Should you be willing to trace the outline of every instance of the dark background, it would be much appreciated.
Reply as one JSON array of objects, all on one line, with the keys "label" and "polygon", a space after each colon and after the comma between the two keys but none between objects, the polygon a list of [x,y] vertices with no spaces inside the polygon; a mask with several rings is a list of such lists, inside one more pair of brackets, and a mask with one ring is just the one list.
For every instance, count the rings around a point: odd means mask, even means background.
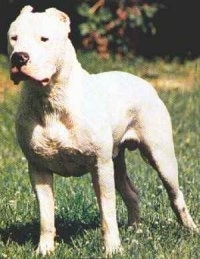
[{"label": "dark background", "polygon": [[[138,54],[149,57],[156,56],[177,56],[189,58],[194,58],[200,55],[200,1],[196,0],[185,1],[185,0],[158,0],[153,2],[161,3],[166,7],[161,9],[160,9],[154,18],[154,23],[157,29],[157,33],[153,36],[149,34],[140,34],[139,44],[137,52]],[[77,13],[76,8],[81,1],[79,0],[67,0],[63,1],[53,0],[25,0],[0,0],[0,53],[6,53],[6,36],[8,28],[12,20],[18,15],[21,8],[25,5],[30,4],[35,8],[35,11],[42,11],[49,7],[55,7],[69,14],[71,21],[72,31],[71,36],[72,40],[76,47],[80,47],[80,43],[81,41],[78,29],[78,25],[80,22],[80,18]]]}]

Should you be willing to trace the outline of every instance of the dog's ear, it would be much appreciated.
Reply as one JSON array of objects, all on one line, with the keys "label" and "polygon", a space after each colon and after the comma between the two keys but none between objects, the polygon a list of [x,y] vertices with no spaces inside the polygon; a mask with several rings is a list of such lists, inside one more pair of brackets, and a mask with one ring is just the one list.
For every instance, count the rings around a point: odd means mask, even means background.
[{"label": "dog's ear", "polygon": [[21,14],[28,13],[32,12],[34,8],[32,6],[28,5],[27,5],[25,6],[21,9],[20,15]]},{"label": "dog's ear", "polygon": [[65,13],[55,8],[49,8],[45,10],[46,13],[50,15],[55,16],[60,20],[66,24],[68,29],[68,34],[70,31],[70,20],[69,16]]}]

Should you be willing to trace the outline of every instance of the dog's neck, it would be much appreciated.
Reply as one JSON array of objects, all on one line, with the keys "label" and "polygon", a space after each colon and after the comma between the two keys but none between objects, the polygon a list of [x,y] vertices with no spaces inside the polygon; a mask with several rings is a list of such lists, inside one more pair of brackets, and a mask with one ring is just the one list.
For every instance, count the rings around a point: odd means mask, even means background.
[{"label": "dog's neck", "polygon": [[66,86],[73,84],[74,76],[74,74],[79,74],[83,72],[87,73],[82,67],[80,63],[78,61],[76,53],[74,48],[70,40],[68,39],[66,43],[65,50],[58,69],[56,74],[53,76],[52,81],[52,85],[54,86],[64,84],[66,88]]}]

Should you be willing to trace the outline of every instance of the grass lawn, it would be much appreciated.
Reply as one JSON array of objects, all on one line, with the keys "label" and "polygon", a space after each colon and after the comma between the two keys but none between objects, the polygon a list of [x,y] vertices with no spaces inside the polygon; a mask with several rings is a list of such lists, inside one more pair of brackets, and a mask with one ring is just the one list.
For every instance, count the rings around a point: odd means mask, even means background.
[{"label": "grass lawn", "polygon": [[[179,173],[180,184],[193,217],[197,224],[200,225],[200,122],[199,118],[200,110],[200,82],[199,78],[200,66],[199,60],[189,61],[180,65],[178,61],[168,62],[163,60],[147,61],[140,59],[132,61],[117,61],[113,60],[103,61],[92,54],[85,54],[79,53],[80,60],[89,71],[94,72],[109,70],[122,70],[131,72],[144,77],[155,83],[161,97],[168,108],[172,117],[176,152],[179,163]],[[157,258],[176,259],[196,259],[200,258],[200,235],[188,231],[177,223],[168,202],[167,196],[156,173],[142,160],[137,152],[131,153],[127,152],[127,165],[130,176],[139,190],[140,198],[141,222],[137,229],[127,229],[126,225],[127,213],[121,198],[117,196],[117,212],[121,238],[124,249],[124,256],[116,256],[113,258],[130,258],[153,259]],[[34,253],[34,249],[38,241],[39,225],[39,218],[36,200],[30,185],[27,170],[27,163],[17,144],[14,128],[14,119],[17,103],[17,94],[15,90],[11,96],[6,89],[0,105],[0,245],[0,258],[18,259],[39,258]],[[91,184],[90,174],[79,178],[63,178],[55,175],[56,217],[57,236],[56,240],[58,244],[55,254],[47,258],[68,258],[72,259],[85,258],[103,258],[101,235],[99,225],[99,212],[96,200]],[[13,87],[8,79],[6,58],[0,57],[0,83],[8,89]],[[183,88],[178,90],[181,83]],[[173,88],[169,86],[174,82]]]}]

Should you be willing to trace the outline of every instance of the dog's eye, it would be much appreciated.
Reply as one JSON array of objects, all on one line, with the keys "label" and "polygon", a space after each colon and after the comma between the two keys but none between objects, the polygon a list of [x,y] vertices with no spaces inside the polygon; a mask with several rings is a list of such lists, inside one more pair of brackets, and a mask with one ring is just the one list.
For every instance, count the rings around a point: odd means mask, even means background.
[{"label": "dog's eye", "polygon": [[11,37],[11,40],[16,41],[17,41],[18,38],[17,35],[15,35]]},{"label": "dog's eye", "polygon": [[41,40],[42,42],[46,42],[50,39],[47,37],[43,37],[42,35]]}]

